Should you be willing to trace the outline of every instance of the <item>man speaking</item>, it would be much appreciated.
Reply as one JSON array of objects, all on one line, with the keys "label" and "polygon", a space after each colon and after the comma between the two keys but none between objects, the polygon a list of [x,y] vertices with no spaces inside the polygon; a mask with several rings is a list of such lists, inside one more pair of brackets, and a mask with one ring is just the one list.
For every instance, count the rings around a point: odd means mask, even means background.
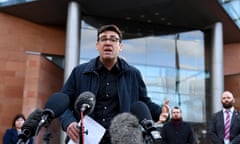
[{"label": "man speaking", "polygon": [[99,28],[97,33],[96,50],[98,51],[99,55],[88,62],[75,67],[63,87],[61,91],[70,97],[70,107],[60,116],[60,120],[63,129],[71,139],[76,143],[79,139],[79,129],[77,128],[77,124],[80,118],[74,109],[74,104],[78,96],[85,91],[91,91],[96,97],[96,104],[94,110],[89,116],[102,125],[107,130],[101,142],[103,144],[110,144],[110,136],[108,131],[111,121],[117,114],[125,112],[130,112],[131,105],[139,101],[141,101],[146,104],[150,111],[154,121],[164,122],[169,116],[168,100],[162,107],[152,102],[150,98],[147,95],[146,86],[142,78],[140,71],[134,67],[130,65],[118,55],[123,50],[122,37],[123,39],[122,33],[117,26],[112,24],[110,25],[104,25]]}]

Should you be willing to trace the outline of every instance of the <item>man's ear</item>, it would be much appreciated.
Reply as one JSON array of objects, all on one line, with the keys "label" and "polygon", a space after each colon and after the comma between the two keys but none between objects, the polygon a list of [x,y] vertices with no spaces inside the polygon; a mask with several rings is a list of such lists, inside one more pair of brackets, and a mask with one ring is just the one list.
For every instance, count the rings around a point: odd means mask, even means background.
[{"label": "man's ear", "polygon": [[121,42],[120,45],[119,43],[120,49],[118,50],[122,51],[123,45]]},{"label": "man's ear", "polygon": [[235,98],[233,98],[233,103],[235,103]]}]

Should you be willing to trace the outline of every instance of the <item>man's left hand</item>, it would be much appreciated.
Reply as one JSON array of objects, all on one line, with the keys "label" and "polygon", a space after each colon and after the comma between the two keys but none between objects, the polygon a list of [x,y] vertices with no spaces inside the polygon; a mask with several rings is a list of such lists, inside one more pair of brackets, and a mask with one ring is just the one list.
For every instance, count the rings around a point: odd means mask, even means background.
[{"label": "man's left hand", "polygon": [[159,124],[163,123],[168,119],[170,110],[169,104],[169,100],[167,100],[164,102],[164,106],[163,104],[161,113],[159,117],[159,121],[156,123]]}]

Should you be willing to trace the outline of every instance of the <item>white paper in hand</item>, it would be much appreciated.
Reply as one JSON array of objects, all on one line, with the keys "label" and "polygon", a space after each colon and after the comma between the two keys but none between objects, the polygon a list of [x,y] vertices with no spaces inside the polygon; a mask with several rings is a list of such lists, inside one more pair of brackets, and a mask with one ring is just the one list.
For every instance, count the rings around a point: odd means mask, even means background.
[{"label": "white paper in hand", "polygon": [[[84,144],[99,144],[99,143],[105,132],[105,128],[97,122],[90,117],[88,116],[84,116],[84,124],[85,130],[89,131],[86,133],[88,134],[84,134]],[[74,142],[71,139],[68,143],[69,144],[79,144]]]}]

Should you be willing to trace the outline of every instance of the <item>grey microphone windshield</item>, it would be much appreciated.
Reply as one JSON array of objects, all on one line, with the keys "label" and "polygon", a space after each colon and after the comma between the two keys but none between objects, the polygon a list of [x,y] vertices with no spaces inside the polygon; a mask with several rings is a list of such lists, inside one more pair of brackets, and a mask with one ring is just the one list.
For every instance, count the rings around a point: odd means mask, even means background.
[{"label": "grey microphone windshield", "polygon": [[81,93],[76,100],[74,107],[76,112],[77,112],[79,115],[82,111],[84,115],[87,115],[91,113],[94,109],[96,101],[95,95],[92,92],[88,91],[84,91],[86,92]]},{"label": "grey microphone windshield", "polygon": [[111,122],[110,129],[109,127],[109,131],[111,138],[111,143],[114,144],[143,144],[143,138],[140,125],[137,118],[133,115],[129,113],[125,112],[126,113],[117,114],[119,115],[115,116]]},{"label": "grey microphone windshield", "polygon": [[36,130],[38,126],[39,121],[40,122],[42,114],[43,114],[43,110],[39,109],[35,109],[28,117],[24,123],[21,129],[22,129],[22,131],[18,136],[18,140],[17,144],[22,144],[24,141],[24,143],[30,138],[36,135]]}]

